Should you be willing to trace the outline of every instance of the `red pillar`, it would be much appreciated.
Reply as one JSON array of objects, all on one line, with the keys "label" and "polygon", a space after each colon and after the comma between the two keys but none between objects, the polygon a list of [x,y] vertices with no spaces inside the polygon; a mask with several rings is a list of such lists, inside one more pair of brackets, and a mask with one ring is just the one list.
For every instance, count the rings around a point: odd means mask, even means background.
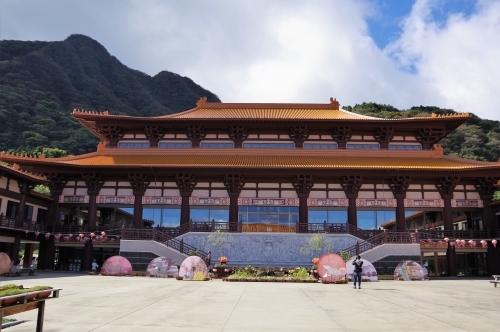
[{"label": "red pillar", "polygon": [[348,224],[352,226],[357,227],[357,209],[356,204],[357,194],[355,195],[349,195],[348,198]]},{"label": "red pillar", "polygon": [[456,260],[456,256],[455,247],[450,245],[448,245],[447,254],[448,275],[449,276],[457,276]]},{"label": "red pillar", "polygon": [[399,231],[404,231],[406,228],[406,220],[404,202],[404,197],[400,197],[395,199],[397,204],[396,207],[396,229]]},{"label": "red pillar", "polygon": [[451,201],[452,197],[446,196],[446,198],[443,198],[444,202],[443,215],[444,226],[444,230],[453,230],[453,219]]},{"label": "red pillar", "polygon": [[181,225],[185,225],[189,224],[190,216],[190,211],[189,198],[191,195],[191,193],[183,192],[181,192],[182,201],[181,204],[181,208],[180,223]]},{"label": "red pillar", "polygon": [[228,193],[230,198],[229,215],[229,227],[231,232],[238,232],[238,221],[239,223],[238,216],[238,203],[239,193]]},{"label": "red pillar", "polygon": [[135,195],[134,206],[134,221],[133,219],[134,228],[142,228],[143,226],[143,212],[142,195]]}]

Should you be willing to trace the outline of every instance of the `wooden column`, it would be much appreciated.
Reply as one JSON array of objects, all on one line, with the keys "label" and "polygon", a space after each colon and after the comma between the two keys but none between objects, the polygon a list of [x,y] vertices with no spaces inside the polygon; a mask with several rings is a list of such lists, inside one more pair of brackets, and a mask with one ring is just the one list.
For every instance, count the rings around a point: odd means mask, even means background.
[{"label": "wooden column", "polygon": [[25,252],[23,262],[23,268],[29,268],[31,263],[33,259],[33,255],[34,245],[33,243],[25,243]]},{"label": "wooden column", "polygon": [[134,218],[133,222],[134,228],[143,228],[143,208],[142,199],[144,195],[146,190],[150,183],[148,176],[140,173],[129,173],[128,178],[133,190],[134,200]]},{"label": "wooden column", "polygon": [[497,244],[497,245],[496,249],[491,242],[492,241],[488,241],[487,246],[487,254],[486,258],[487,262],[487,270],[489,275],[498,274],[496,275],[500,274],[500,244]]},{"label": "wooden column", "polygon": [[453,193],[454,189],[460,180],[460,177],[444,177],[439,179],[439,183],[436,186],[444,202],[443,215],[444,226],[444,230],[453,230],[453,219],[452,212],[451,199],[453,199]]},{"label": "wooden column", "polygon": [[47,252],[46,248],[47,248],[45,239],[42,235],[41,239],[39,235],[40,240],[39,245],[39,252],[38,256],[37,269],[41,270],[45,270],[45,268],[46,264],[45,264]]},{"label": "wooden column", "polygon": [[11,251],[11,261],[15,263],[13,264],[17,264],[19,259],[20,243],[21,236],[20,233],[17,233],[14,238],[14,243],[12,244]]},{"label": "wooden column", "polygon": [[405,212],[404,201],[406,197],[406,192],[411,182],[411,176],[397,176],[392,178],[389,185],[395,198],[397,203],[396,208],[396,228],[398,231],[402,231],[406,229],[406,219]]},{"label": "wooden column", "polygon": [[447,254],[448,275],[449,276],[457,276],[456,259],[456,257],[455,246],[448,245]]},{"label": "wooden column", "polygon": [[84,243],[84,256],[82,262],[82,270],[85,271],[89,271],[91,270],[91,266],[93,259],[93,243],[91,239],[90,239]]},{"label": "wooden column", "polygon": [[314,177],[311,175],[295,175],[292,184],[296,191],[297,195],[299,199],[299,229],[295,230],[298,232],[307,232],[308,224],[308,213],[307,200],[309,196],[310,192],[314,185]]},{"label": "wooden column", "polygon": [[352,226],[357,227],[357,213],[356,200],[358,196],[359,189],[360,189],[362,184],[363,178],[362,176],[346,176],[342,178],[341,185],[345,193],[349,203],[348,210],[348,224]]},{"label": "wooden column", "polygon": [[[54,269],[55,249],[54,237],[52,235],[47,239],[44,235],[46,245],[45,264],[45,269],[49,270],[53,270]],[[43,237],[43,234],[39,235]]]},{"label": "wooden column", "polygon": [[25,220],[26,200],[28,194],[32,187],[32,184],[27,181],[18,180],[18,184],[20,192],[21,195],[17,213],[17,219],[20,220]]},{"label": "wooden column", "polygon": [[229,227],[230,231],[237,232],[238,230],[238,199],[242,189],[245,183],[244,176],[239,174],[226,174],[224,177],[224,185],[228,192],[230,198],[229,217]]},{"label": "wooden column", "polygon": [[190,214],[189,197],[191,197],[192,192],[196,185],[197,184],[195,176],[191,174],[178,174],[175,176],[175,180],[180,192],[182,198],[181,209],[180,224],[183,225],[189,224],[190,218]]},{"label": "wooden column", "polygon": [[489,205],[491,201],[496,190],[496,185],[500,178],[492,177],[480,178],[475,185],[476,189],[480,195],[480,197],[483,201],[482,219],[483,223],[483,229],[488,230],[497,230],[497,224],[494,219],[494,216]]},{"label": "wooden column", "polygon": [[88,225],[91,229],[96,227],[97,215],[97,206],[96,199],[104,183],[104,180],[102,180],[100,174],[92,173],[83,173],[82,177],[87,187],[87,193],[89,196],[88,221]]},{"label": "wooden column", "polygon": [[53,200],[51,204],[51,215],[47,223],[53,225],[58,224],[61,219],[61,215],[59,213],[59,198],[62,194],[64,188],[68,182],[62,174],[55,173],[46,174],[48,181],[49,179],[49,184],[48,184]]}]

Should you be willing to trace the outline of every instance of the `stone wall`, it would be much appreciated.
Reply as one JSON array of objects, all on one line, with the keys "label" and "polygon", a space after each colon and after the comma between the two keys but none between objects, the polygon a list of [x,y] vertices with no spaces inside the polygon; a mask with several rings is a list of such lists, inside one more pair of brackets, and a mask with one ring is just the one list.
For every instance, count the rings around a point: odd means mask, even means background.
[{"label": "stone wall", "polygon": [[[280,233],[228,233],[227,242],[222,247],[210,247],[208,239],[209,233],[189,233],[183,236],[184,243],[191,245],[205,252],[212,251],[212,265],[218,263],[217,259],[221,256],[227,256],[229,266],[245,266],[249,265],[261,267],[292,267],[303,266],[307,267],[312,265],[311,261],[314,256],[308,255],[302,255],[299,250],[307,244],[312,234]],[[334,244],[332,252],[337,252],[344,248],[348,247],[355,244],[357,238],[348,234],[325,234],[326,238]]]}]

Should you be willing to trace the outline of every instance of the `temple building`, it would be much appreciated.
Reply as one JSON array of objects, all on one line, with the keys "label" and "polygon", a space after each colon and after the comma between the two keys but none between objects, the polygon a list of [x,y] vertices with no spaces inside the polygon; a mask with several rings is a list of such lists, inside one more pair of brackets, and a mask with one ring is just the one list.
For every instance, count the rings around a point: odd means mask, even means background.
[{"label": "temple building", "polygon": [[[274,251],[280,240],[271,237],[295,234],[348,234],[351,238],[335,246],[358,244],[384,232],[412,234],[413,244],[423,239],[447,243],[419,249],[419,255],[437,267],[435,275],[461,275],[459,256],[463,250],[473,255],[465,259],[472,268],[463,270],[463,275],[482,275],[500,270],[500,254],[491,241],[499,237],[500,207],[491,201],[500,179],[500,162],[482,162],[446,156],[438,142],[469,119],[469,114],[434,115],[427,117],[384,119],[360,115],[341,109],[338,101],[332,98],[328,104],[286,104],[210,103],[202,97],[194,108],[180,113],[156,117],[133,117],[75,109],[72,116],[101,140],[95,153],[59,158],[34,158],[2,153],[0,160],[45,177],[55,202],[45,223],[52,226],[53,232],[102,231],[121,229],[156,229],[174,238],[193,239],[193,232],[206,233],[217,229],[260,239],[271,236],[261,262]],[[463,248],[453,245],[458,238],[476,242]],[[202,246],[204,242],[198,239],[189,244]],[[286,250],[294,250],[290,241]]]}]

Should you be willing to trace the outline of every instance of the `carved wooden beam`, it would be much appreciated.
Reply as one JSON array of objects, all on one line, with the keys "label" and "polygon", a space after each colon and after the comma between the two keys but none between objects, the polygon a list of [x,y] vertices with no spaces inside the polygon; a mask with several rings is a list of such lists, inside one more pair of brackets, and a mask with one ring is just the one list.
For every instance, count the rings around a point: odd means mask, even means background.
[{"label": "carved wooden beam", "polygon": [[229,127],[229,135],[230,139],[234,141],[234,144],[236,148],[238,148],[242,147],[242,142],[248,138],[248,131],[247,127],[239,125],[234,125]]},{"label": "carved wooden beam", "polygon": [[206,137],[206,135],[202,126],[198,125],[189,125],[186,129],[188,138],[192,141],[192,147],[199,147],[200,141]]},{"label": "carved wooden beam", "polygon": [[146,190],[150,183],[148,176],[144,174],[140,173],[129,173],[128,175],[128,179],[132,187],[134,196],[143,196]]},{"label": "carved wooden beam", "polygon": [[307,126],[294,126],[290,128],[290,132],[289,137],[295,142],[295,146],[302,149],[304,141],[309,137],[309,130]]},{"label": "carved wooden beam", "polygon": [[314,185],[314,177],[311,175],[297,175],[295,176],[294,176],[292,184],[296,191],[299,196],[302,195],[309,195],[311,190]]},{"label": "carved wooden beam", "polygon": [[197,183],[195,176],[192,174],[176,174],[175,179],[177,185],[181,194],[182,195],[191,194]]},{"label": "carved wooden beam", "polygon": [[109,146],[112,147],[116,147],[117,145],[118,140],[119,140],[123,138],[123,134],[120,127],[114,126],[99,126],[96,128],[96,132],[97,132],[104,137],[109,142]]},{"label": "carved wooden beam", "polygon": [[342,179],[341,187],[342,187],[348,199],[349,198],[357,198],[358,193],[362,185],[363,179],[363,177],[358,175],[356,176],[353,175],[349,176],[344,176]]},{"label": "carved wooden beam", "polygon": [[500,178],[492,177],[486,177],[484,178],[480,178],[474,186],[480,195],[481,199],[486,200],[490,200],[492,199],[494,194],[497,189],[496,184],[498,183],[499,179]]},{"label": "carved wooden beam", "polygon": [[346,148],[346,143],[352,136],[352,129],[351,127],[343,126],[340,126],[333,128],[332,135],[331,135],[334,140],[337,141],[339,149],[340,148]]},{"label": "carved wooden beam", "polygon": [[49,182],[48,181],[48,186],[50,191],[52,195],[61,195],[63,190],[66,185],[68,181],[65,178],[63,174],[57,173],[47,173],[49,174],[45,174],[45,175]]},{"label": "carved wooden beam", "polygon": [[392,127],[379,127],[381,128],[377,128],[376,133],[374,137],[379,143],[381,148],[384,149],[388,149],[389,142],[393,139],[395,132],[394,128]]},{"label": "carved wooden beam", "polygon": [[164,137],[163,128],[158,126],[145,126],[145,134],[148,139],[150,142],[150,147],[158,147],[158,141],[162,139]]},{"label": "carved wooden beam", "polygon": [[406,198],[406,192],[412,180],[411,176],[396,176],[391,179],[389,186],[395,198]]},{"label": "carved wooden beam", "polygon": [[82,178],[86,185],[88,195],[98,195],[105,181],[101,179],[101,175],[92,172],[90,173],[82,173]]},{"label": "carved wooden beam", "polygon": [[239,174],[225,174],[224,179],[224,185],[226,188],[230,196],[232,195],[235,196],[239,196],[240,193],[245,184],[245,180],[243,175]]},{"label": "carved wooden beam", "polygon": [[448,176],[450,177],[443,177],[439,179],[439,183],[435,185],[441,195],[442,199],[452,199],[453,195],[454,189],[458,183],[459,183],[460,179],[459,177],[454,177]]},{"label": "carved wooden beam", "polygon": [[432,148],[432,146],[448,134],[449,132],[450,131],[443,127],[441,128],[423,128],[419,130],[416,136],[417,141],[418,141],[422,144],[422,148],[428,150]]}]

